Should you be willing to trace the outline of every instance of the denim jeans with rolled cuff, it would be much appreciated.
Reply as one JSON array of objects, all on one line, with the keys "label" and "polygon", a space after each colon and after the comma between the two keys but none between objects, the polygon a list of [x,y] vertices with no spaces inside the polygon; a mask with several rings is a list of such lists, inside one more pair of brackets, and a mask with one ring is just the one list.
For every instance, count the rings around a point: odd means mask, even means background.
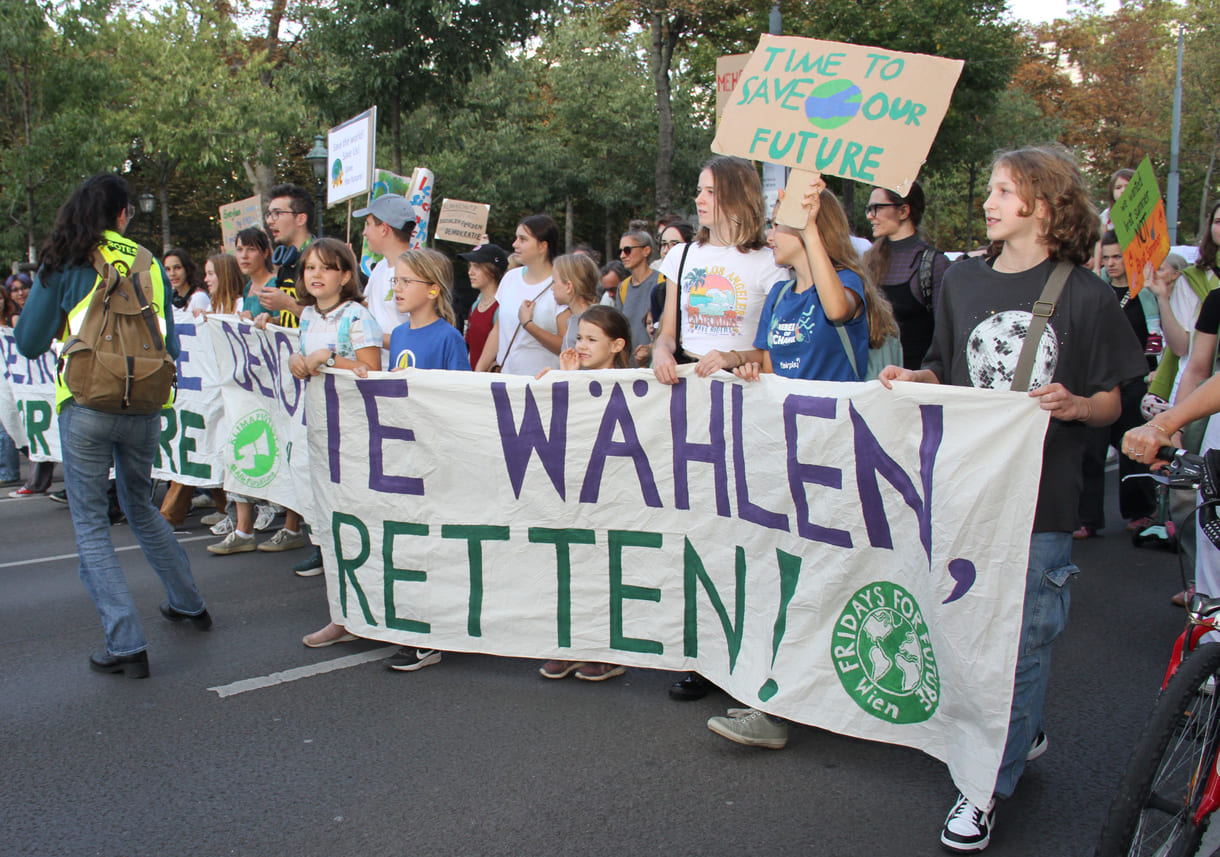
[{"label": "denim jeans with rolled cuff", "polygon": [[1032,534],[1027,571],[1020,641],[1007,739],[994,793],[1000,799],[1011,796],[1023,771],[1030,746],[1042,728],[1042,714],[1049,677],[1053,642],[1066,627],[1070,604],[1069,579],[1080,570],[1071,563],[1072,537],[1070,533],[1045,532]]},{"label": "denim jeans with rolled cuff", "polygon": [[149,565],[160,578],[172,608],[187,615],[198,615],[206,608],[192,575],[188,559],[171,528],[151,503],[151,470],[160,433],[160,415],[119,415],[88,409],[69,401],[64,405],[59,417],[64,476],[80,560],[80,577],[95,604],[104,629],[108,653],[119,656],[133,654],[148,646],[135,604],[113,546],[107,499],[110,469],[113,464],[119,503]]}]

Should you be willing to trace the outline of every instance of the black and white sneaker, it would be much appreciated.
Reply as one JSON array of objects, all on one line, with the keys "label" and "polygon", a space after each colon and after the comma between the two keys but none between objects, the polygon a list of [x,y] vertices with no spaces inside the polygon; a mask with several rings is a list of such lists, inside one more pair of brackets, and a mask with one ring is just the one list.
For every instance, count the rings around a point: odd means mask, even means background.
[{"label": "black and white sneaker", "polygon": [[1032,742],[1027,752],[1026,762],[1035,760],[1045,753],[1048,748],[1049,741],[1045,732],[1040,730]]},{"label": "black and white sneaker", "polygon": [[987,848],[995,816],[995,802],[993,798],[985,808],[978,807],[959,794],[955,804],[945,821],[940,839],[943,846],[948,850],[955,853],[973,853],[982,851]]}]

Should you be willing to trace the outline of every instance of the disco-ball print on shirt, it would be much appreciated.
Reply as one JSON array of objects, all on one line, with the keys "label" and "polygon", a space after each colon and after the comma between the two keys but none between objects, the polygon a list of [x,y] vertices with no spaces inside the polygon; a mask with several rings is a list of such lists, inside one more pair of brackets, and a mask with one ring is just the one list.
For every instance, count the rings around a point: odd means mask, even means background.
[{"label": "disco-ball print on shirt", "polygon": [[[967,363],[972,385],[979,388],[1010,390],[1024,340],[1033,316],[1027,311],[1010,310],[991,315],[975,327],[970,336],[967,347]],[[1031,390],[1050,383],[1053,379],[1059,356],[1058,340],[1052,325],[1048,323],[1039,342],[1028,387]]]}]

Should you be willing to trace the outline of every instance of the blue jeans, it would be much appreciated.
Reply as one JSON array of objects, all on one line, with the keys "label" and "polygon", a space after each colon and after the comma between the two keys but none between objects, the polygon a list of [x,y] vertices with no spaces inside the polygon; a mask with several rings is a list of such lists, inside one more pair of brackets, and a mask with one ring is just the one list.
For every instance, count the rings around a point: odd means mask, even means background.
[{"label": "blue jeans", "polygon": [[1030,546],[1020,640],[1008,734],[995,789],[996,798],[1010,797],[1024,769],[1028,750],[1042,727],[1042,713],[1050,672],[1052,644],[1066,626],[1070,604],[1069,578],[1080,570],[1071,563],[1072,538],[1070,533],[1047,532],[1033,534]]},{"label": "blue jeans", "polygon": [[110,466],[114,467],[118,499],[146,559],[164,585],[171,608],[189,615],[200,615],[206,606],[195,584],[185,552],[174,537],[171,527],[151,503],[151,470],[160,430],[160,415],[116,415],[84,408],[68,401],[59,416],[64,475],[80,560],[80,577],[95,604],[102,621],[108,653],[119,656],[133,654],[148,647],[138,613],[111,541],[107,498]]},{"label": "blue jeans", "polygon": [[11,482],[20,479],[20,459],[14,442],[4,428],[0,425],[0,482]]}]

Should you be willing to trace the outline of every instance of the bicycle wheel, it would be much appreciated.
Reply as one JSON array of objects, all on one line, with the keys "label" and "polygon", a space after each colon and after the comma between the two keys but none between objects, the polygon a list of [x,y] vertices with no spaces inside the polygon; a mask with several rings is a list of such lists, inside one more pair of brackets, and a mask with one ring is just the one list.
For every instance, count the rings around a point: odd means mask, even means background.
[{"label": "bicycle wheel", "polygon": [[1096,852],[1097,857],[1188,857],[1195,854],[1208,824],[1207,817],[1198,826],[1193,823],[1220,741],[1220,692],[1212,678],[1220,671],[1220,644],[1212,643],[1201,646],[1184,661],[1159,698],[1133,752],[1102,831]]}]

